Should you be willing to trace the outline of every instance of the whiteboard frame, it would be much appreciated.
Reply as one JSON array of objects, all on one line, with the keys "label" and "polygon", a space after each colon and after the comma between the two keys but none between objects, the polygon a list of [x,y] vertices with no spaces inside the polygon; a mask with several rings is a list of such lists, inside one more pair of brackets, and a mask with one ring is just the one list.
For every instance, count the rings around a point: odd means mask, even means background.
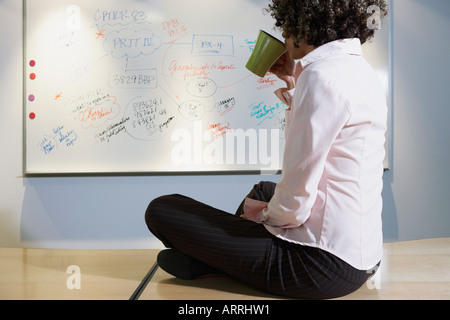
[{"label": "whiteboard frame", "polygon": [[[23,66],[22,89],[23,87],[22,98],[23,105],[22,108],[23,114],[22,118],[23,134],[22,141],[23,145],[22,152],[23,163],[22,164],[23,176],[32,178],[35,177],[103,177],[126,176],[203,176],[226,175],[281,175],[281,170],[274,172],[267,172],[259,170],[220,170],[216,171],[212,170],[206,171],[127,171],[95,172],[35,172],[27,170],[27,157],[26,153],[27,143],[26,139],[27,137],[27,114],[26,110],[27,98],[27,46],[26,42],[27,36],[27,9],[26,2],[29,0],[22,0],[22,52]],[[393,51],[394,42],[393,35],[393,24],[394,20],[393,13],[393,0],[387,0],[389,10],[388,23],[388,84],[388,91],[387,95],[388,105],[388,118],[386,138],[386,156],[384,162],[384,171],[388,171],[393,169],[393,153],[394,149],[393,144],[394,92]]]},{"label": "whiteboard frame", "polygon": [[394,60],[393,56],[394,48],[394,42],[393,29],[394,21],[393,4],[393,0],[389,0],[388,3],[389,14],[388,19],[389,23],[388,30],[389,35],[388,38],[388,63],[389,73],[388,96],[388,118],[386,138],[387,139],[386,146],[386,156],[384,166],[386,171],[393,169],[394,139],[394,128],[393,130],[394,122],[394,66],[393,68]]}]

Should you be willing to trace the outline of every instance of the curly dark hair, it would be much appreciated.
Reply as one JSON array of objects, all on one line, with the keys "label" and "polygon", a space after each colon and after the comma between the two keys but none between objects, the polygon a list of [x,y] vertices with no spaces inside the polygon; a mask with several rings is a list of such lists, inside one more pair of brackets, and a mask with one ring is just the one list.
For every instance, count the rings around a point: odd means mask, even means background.
[{"label": "curly dark hair", "polygon": [[267,10],[276,21],[275,26],[282,29],[286,38],[293,37],[297,46],[303,38],[308,44],[317,47],[329,42],[340,39],[351,38],[359,38],[362,44],[373,37],[375,30],[369,26],[368,22],[374,13],[367,9],[374,4],[378,10],[380,19],[388,15],[387,5],[384,0],[273,0]]}]

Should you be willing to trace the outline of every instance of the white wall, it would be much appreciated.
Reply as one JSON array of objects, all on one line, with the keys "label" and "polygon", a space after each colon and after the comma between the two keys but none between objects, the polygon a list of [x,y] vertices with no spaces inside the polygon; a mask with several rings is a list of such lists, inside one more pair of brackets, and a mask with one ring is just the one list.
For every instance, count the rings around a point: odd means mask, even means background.
[{"label": "white wall", "polygon": [[[144,221],[144,213],[147,205],[154,197],[169,193],[182,193],[227,211],[234,211],[252,185],[262,179],[277,181],[278,177],[266,176],[208,176],[65,178],[22,178],[22,30],[21,0],[0,0],[0,158],[0,247],[80,248],[157,248],[161,246],[147,231]],[[450,50],[450,2],[446,0],[393,0],[394,27],[394,72],[393,169],[385,174],[385,188],[383,194],[385,204],[383,213],[385,240],[391,241],[450,236],[450,171],[447,166],[450,162],[450,157],[448,121],[450,117],[449,96],[450,69],[447,57]]]}]

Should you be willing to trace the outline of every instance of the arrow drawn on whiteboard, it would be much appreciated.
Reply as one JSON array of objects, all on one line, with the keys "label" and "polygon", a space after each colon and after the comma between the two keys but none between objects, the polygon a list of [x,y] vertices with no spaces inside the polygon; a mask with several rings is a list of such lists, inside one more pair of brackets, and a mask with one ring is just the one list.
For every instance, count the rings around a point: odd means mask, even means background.
[{"label": "arrow drawn on whiteboard", "polygon": [[[179,95],[177,93],[170,84],[167,79],[167,77],[163,72],[163,77],[166,84],[173,93],[177,99],[180,99]],[[166,59],[166,57],[169,51],[172,47],[173,46],[173,42],[171,42],[169,46],[165,52],[163,57],[162,64],[162,69],[164,70],[165,63]],[[183,37],[180,37],[176,39],[180,39]]]},{"label": "arrow drawn on whiteboard", "polygon": [[175,104],[176,105],[179,107],[179,106],[178,102],[169,95],[163,88],[159,86],[159,89],[165,93],[169,99],[173,101]]}]

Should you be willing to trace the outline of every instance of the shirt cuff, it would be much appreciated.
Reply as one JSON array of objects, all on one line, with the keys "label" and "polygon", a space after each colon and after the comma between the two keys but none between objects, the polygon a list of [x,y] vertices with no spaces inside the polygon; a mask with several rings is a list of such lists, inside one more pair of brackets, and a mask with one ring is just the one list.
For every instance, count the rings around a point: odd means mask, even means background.
[{"label": "shirt cuff", "polygon": [[261,214],[263,209],[267,208],[269,203],[257,200],[252,199],[247,197],[244,202],[244,213],[248,220],[255,221],[253,222],[261,223],[262,221],[262,214]]},{"label": "shirt cuff", "polygon": [[291,107],[292,100],[294,93],[295,89],[287,90],[287,88],[282,88],[278,89],[274,92],[277,97],[286,105],[290,107]]},{"label": "shirt cuff", "polygon": [[290,107],[291,107],[293,98],[295,92],[295,88],[294,88],[290,90],[288,90],[283,92],[283,95],[286,101],[287,101],[287,105]]}]

